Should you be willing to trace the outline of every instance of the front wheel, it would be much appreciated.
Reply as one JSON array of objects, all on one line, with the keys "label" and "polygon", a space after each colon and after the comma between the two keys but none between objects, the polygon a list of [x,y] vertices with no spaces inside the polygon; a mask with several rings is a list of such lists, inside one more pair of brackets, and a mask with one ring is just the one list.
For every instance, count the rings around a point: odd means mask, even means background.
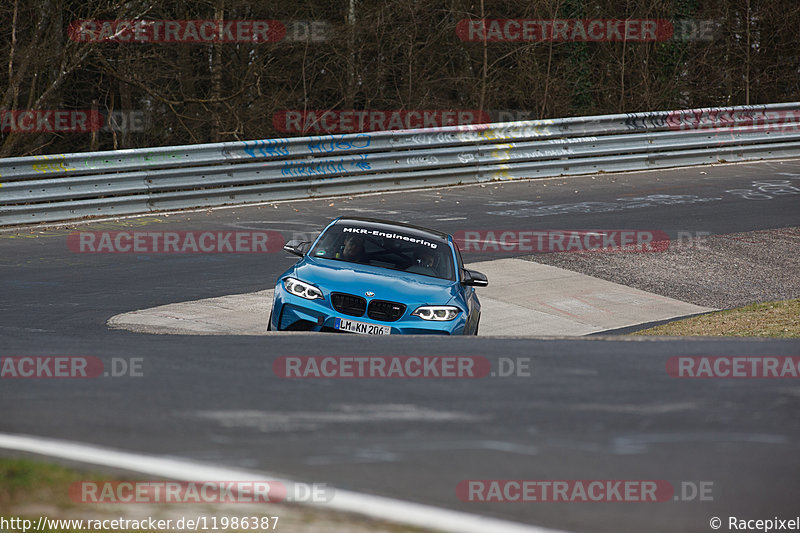
[{"label": "front wheel", "polygon": [[270,315],[268,320],[267,331],[272,331],[272,312],[270,312]]}]

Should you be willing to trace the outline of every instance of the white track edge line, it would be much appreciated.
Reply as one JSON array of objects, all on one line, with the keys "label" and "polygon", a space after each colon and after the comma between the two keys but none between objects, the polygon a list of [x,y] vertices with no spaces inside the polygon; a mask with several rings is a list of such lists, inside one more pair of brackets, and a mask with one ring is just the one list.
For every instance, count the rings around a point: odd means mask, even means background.
[{"label": "white track edge line", "polygon": [[[202,479],[262,481],[266,480],[282,482],[290,486],[294,482],[260,472],[254,472],[194,462],[186,459],[159,457],[117,450],[81,443],[24,435],[0,433],[0,448],[37,454],[90,464],[98,465],[185,481]],[[328,503],[296,502],[305,505],[315,505],[319,508],[361,515],[407,525],[456,533],[484,533],[488,531],[499,533],[566,533],[562,531],[440,508],[429,505],[343,490],[334,489],[334,498]]]}]

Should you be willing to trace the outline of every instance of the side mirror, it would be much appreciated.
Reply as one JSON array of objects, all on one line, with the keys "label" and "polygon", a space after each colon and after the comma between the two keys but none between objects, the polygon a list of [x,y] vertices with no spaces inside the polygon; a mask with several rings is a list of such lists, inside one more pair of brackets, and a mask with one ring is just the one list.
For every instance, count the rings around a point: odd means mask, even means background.
[{"label": "side mirror", "polygon": [[471,270],[464,269],[462,273],[462,279],[461,283],[466,286],[483,287],[488,286],[488,278],[483,274],[479,272]]},{"label": "side mirror", "polygon": [[307,241],[294,240],[290,240],[284,245],[283,250],[298,256],[303,257],[308,251],[312,243]]}]

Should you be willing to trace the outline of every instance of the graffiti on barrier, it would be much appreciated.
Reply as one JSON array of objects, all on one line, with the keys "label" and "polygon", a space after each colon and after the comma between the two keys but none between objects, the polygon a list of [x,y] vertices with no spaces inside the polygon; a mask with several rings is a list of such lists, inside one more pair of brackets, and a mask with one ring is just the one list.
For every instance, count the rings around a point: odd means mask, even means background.
[{"label": "graffiti on barrier", "polygon": [[357,154],[355,155],[332,159],[315,160],[307,163],[300,163],[293,161],[285,161],[280,173],[284,176],[300,177],[303,176],[312,176],[372,170],[368,158],[369,154]]},{"label": "graffiti on barrier", "polygon": [[312,136],[307,144],[308,151],[312,153],[330,153],[338,151],[356,150],[369,147],[371,142],[371,136],[363,133],[357,134],[345,135],[334,135]]},{"label": "graffiti on barrier", "polygon": [[289,155],[288,142],[286,139],[266,139],[268,140],[243,141],[243,151],[253,158],[260,157],[277,157]]},{"label": "graffiti on barrier", "polygon": [[73,170],[77,170],[75,168],[69,166],[64,155],[41,155],[33,157],[39,162],[32,164],[32,169],[37,172],[43,173],[58,172],[64,172]]}]

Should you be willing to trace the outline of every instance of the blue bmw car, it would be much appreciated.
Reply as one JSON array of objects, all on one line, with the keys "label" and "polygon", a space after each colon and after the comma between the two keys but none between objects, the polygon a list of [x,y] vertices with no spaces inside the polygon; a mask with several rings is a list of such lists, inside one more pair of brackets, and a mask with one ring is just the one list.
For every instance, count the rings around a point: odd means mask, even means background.
[{"label": "blue bmw car", "polygon": [[480,317],[480,304],[474,288],[488,285],[486,275],[465,268],[458,248],[451,235],[433,230],[405,224],[364,218],[339,218],[327,225],[314,242],[289,241],[283,249],[302,258],[279,277],[275,290],[273,306],[268,325],[268,330],[347,332],[371,335],[414,334],[477,335]]}]

